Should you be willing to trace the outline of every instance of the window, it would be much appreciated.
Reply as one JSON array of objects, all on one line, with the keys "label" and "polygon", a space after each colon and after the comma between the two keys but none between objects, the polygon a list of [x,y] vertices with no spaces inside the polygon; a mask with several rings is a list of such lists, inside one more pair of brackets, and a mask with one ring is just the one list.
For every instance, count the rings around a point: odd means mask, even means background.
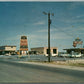
[{"label": "window", "polygon": [[49,49],[48,50],[47,48],[46,53],[49,54]]},{"label": "window", "polygon": [[13,48],[13,46],[10,47]]},{"label": "window", "polygon": [[21,39],[27,39],[27,37],[26,36],[22,36]]},{"label": "window", "polygon": [[53,49],[53,54],[56,54],[57,52],[57,50],[55,49]]}]

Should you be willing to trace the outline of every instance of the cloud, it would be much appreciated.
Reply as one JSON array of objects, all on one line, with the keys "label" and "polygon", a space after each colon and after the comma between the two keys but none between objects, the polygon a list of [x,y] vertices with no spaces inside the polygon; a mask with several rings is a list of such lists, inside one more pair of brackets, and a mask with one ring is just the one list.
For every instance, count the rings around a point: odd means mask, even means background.
[{"label": "cloud", "polygon": [[32,40],[45,40],[47,38],[47,34],[46,37],[43,33],[42,35],[40,34],[31,34],[33,35],[29,35],[29,38]]},{"label": "cloud", "polygon": [[34,23],[34,25],[44,25],[46,23],[44,21],[41,21]]},{"label": "cloud", "polygon": [[9,37],[4,40],[11,40],[11,41],[20,39],[21,36],[20,35],[16,35],[18,36]]},{"label": "cloud", "polygon": [[77,17],[67,18],[60,19],[60,21],[67,24],[71,24],[80,23],[84,23],[84,17],[82,16],[75,16]]},{"label": "cloud", "polygon": [[80,18],[84,17],[84,15],[79,15],[74,18]]},{"label": "cloud", "polygon": [[[67,32],[67,28],[65,28],[61,30],[61,28],[52,28],[50,31],[51,40],[60,39],[69,39],[73,37],[72,32],[68,31]],[[34,35],[33,38],[34,38],[38,39],[36,38],[43,40],[48,38],[48,29],[43,29],[36,31],[37,33],[37,35]]]},{"label": "cloud", "polygon": [[[80,7],[80,6],[84,6],[84,3],[80,2],[72,2],[71,4],[70,2],[68,9],[73,10],[74,10]],[[80,0],[78,0],[78,1],[79,1]]]},{"label": "cloud", "polygon": [[48,32],[48,30],[46,29],[43,29],[36,31],[41,33],[45,32]]},{"label": "cloud", "polygon": [[[47,33],[48,32],[48,28],[44,29],[41,29],[35,32],[45,33],[43,32]],[[53,28],[52,29],[51,27],[50,32],[59,31],[57,29]]]},{"label": "cloud", "polygon": [[52,40],[59,39],[71,39],[72,37],[64,33],[53,33],[52,35],[51,33],[51,38]]}]

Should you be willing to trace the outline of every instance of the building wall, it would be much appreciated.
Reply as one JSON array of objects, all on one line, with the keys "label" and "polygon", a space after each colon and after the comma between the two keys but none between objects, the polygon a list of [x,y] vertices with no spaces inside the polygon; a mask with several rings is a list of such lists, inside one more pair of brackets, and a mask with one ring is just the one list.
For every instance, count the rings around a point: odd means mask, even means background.
[{"label": "building wall", "polygon": [[[48,56],[47,52],[48,48],[49,47],[39,47],[37,48],[31,48],[31,51],[37,51],[39,55],[40,54]],[[51,47],[51,54],[52,56],[57,55],[58,55],[58,48],[56,47]],[[53,53],[53,49],[56,49],[56,53]]]},{"label": "building wall", "polygon": [[[52,56],[57,55],[58,55],[58,48],[56,47],[51,47],[50,50]],[[48,48],[48,47],[44,47],[44,54],[47,55],[49,54],[47,52]],[[53,49],[56,49],[56,53],[53,53]]]},{"label": "building wall", "polygon": [[7,46],[9,47],[5,47],[5,50],[10,51],[16,51],[16,47],[14,46]]},{"label": "building wall", "polygon": [[44,54],[44,47],[40,47],[38,48],[31,48],[31,51],[36,51],[40,54]]},{"label": "building wall", "polygon": [[15,53],[16,49],[16,46],[0,46],[0,53],[1,55],[10,54],[15,54],[16,52]]},{"label": "building wall", "polygon": [[9,51],[16,51],[16,46],[0,46],[0,50]]},{"label": "building wall", "polygon": [[84,54],[84,48],[73,48],[69,49],[63,49],[66,50],[67,53],[70,54],[71,54],[72,51],[77,52],[81,52],[81,54]]}]

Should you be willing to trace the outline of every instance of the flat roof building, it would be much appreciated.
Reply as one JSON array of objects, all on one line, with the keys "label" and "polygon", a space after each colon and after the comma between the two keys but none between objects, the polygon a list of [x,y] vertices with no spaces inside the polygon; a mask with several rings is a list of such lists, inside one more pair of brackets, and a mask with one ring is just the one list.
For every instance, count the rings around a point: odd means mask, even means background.
[{"label": "flat roof building", "polygon": [[13,46],[8,45],[4,46],[0,46],[0,55],[4,55],[9,54],[7,55],[15,54],[16,50],[16,46]]},{"label": "flat roof building", "polygon": [[72,48],[68,49],[62,49],[67,51],[66,52],[70,54],[72,51],[77,52],[81,52],[79,53],[84,54],[84,48]]},{"label": "flat roof building", "polygon": [[[31,48],[32,53],[33,52],[37,52],[36,53],[36,54],[48,56],[48,47],[38,47],[36,48]],[[57,56],[58,54],[58,48],[56,47],[52,47],[50,48],[51,52],[51,56]],[[34,53],[34,54],[35,54],[35,53]]]}]

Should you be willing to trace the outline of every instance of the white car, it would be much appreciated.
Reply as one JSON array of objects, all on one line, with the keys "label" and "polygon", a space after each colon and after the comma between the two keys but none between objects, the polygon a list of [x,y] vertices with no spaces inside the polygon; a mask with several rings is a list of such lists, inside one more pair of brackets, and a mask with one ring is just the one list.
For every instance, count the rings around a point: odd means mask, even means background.
[{"label": "white car", "polygon": [[82,57],[82,54],[80,53],[74,53],[69,55],[71,57]]}]

